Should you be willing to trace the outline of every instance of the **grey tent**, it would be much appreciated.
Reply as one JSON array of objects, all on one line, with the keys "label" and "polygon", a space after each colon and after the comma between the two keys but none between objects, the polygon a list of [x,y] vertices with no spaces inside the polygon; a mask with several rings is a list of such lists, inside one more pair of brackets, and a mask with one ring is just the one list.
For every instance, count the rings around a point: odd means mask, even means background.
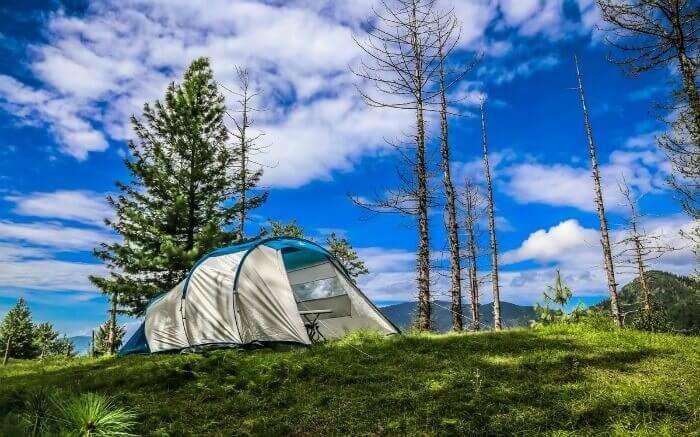
[{"label": "grey tent", "polygon": [[399,331],[354,284],[338,261],[325,249],[310,241],[286,237],[259,240],[214,251],[200,259],[184,279],[171,290],[155,298],[147,308],[144,322],[121,349],[120,354],[174,351],[207,346],[225,346],[272,342],[289,342],[307,345],[311,343],[308,331],[309,320],[304,321],[307,314],[313,314],[317,333],[328,339],[339,338],[351,330],[370,329],[393,335]]}]

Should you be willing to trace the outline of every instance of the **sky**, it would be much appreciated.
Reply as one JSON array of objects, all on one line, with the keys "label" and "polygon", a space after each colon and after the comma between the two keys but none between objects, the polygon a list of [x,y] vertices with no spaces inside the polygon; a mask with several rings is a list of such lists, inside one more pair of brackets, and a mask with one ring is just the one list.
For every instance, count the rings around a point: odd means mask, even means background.
[{"label": "sky", "polygon": [[[321,240],[332,231],[350,239],[371,271],[358,282],[367,295],[380,305],[415,299],[415,218],[366,212],[352,203],[351,196],[371,198],[396,188],[397,151],[388,144],[413,131],[413,116],[409,111],[372,109],[363,103],[357,90],[368,87],[350,71],[364,56],[352,38],[363,40],[371,26],[372,0],[347,1],[131,0],[97,1],[67,0],[8,2],[0,2],[0,102],[0,316],[22,295],[27,299],[37,320],[49,321],[68,335],[84,334],[106,319],[107,300],[88,282],[88,275],[106,273],[91,251],[98,243],[118,239],[102,223],[112,214],[104,198],[128,177],[123,162],[132,133],[128,117],[140,115],[143,104],[162,97],[169,82],[180,79],[188,64],[198,56],[210,56],[216,79],[226,87],[234,88],[235,66],[246,66],[260,92],[256,125],[268,152],[258,158],[265,166],[262,184],[270,193],[268,202],[256,211],[248,230],[253,233],[270,220],[297,221],[311,237]],[[664,183],[671,168],[653,141],[665,128],[652,104],[669,96],[677,75],[670,69],[631,78],[606,60],[608,52],[594,0],[439,0],[442,8],[452,6],[461,23],[461,40],[451,62],[466,66],[478,52],[484,55],[451,96],[461,99],[450,122],[454,181],[460,189],[467,177],[483,184],[478,101],[487,98],[488,131],[500,254],[502,300],[525,305],[538,301],[558,268],[578,299],[595,303],[606,293],[587,148],[576,84],[573,54],[580,55],[613,240],[622,240],[627,212],[616,184],[624,176],[639,201],[645,229],[679,248],[652,265],[681,275],[693,271],[693,257],[677,232],[692,225]],[[446,247],[442,208],[438,203],[430,212],[433,297],[447,300]],[[436,122],[429,123],[429,159],[439,188]],[[619,268],[617,281],[624,285],[633,276],[629,269]],[[479,237],[486,251],[486,226],[481,220]],[[488,258],[480,259],[480,275],[488,274]],[[490,286],[482,286],[482,301],[490,302]]]}]

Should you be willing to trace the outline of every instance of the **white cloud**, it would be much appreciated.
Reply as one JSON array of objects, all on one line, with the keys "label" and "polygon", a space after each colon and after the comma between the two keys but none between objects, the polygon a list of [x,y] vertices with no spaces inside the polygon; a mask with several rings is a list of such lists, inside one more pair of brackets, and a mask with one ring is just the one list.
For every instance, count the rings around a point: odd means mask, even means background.
[{"label": "white cloud", "polygon": [[[554,206],[567,206],[590,212],[596,211],[593,195],[593,183],[589,167],[561,164],[547,164],[536,162],[527,162],[513,165],[503,170],[504,180],[503,190],[520,203],[539,203]],[[608,162],[600,165],[601,179],[606,209],[612,211],[624,211],[625,205],[617,184],[624,178],[632,189],[638,193],[657,192],[665,188],[665,180],[670,169],[662,152],[655,148],[650,140],[653,134],[646,134],[628,139],[624,148],[613,151],[608,158]]]},{"label": "white cloud", "polygon": [[[597,229],[583,227],[577,220],[570,219],[546,229],[541,229],[534,232],[516,249],[505,252],[502,256],[502,262],[506,269],[508,265],[524,261],[534,261],[547,267],[503,272],[505,293],[515,296],[528,296],[538,298],[547,285],[551,284],[556,268],[560,268],[565,280],[578,295],[606,294],[606,279],[603,268],[602,250]],[[659,236],[659,243],[677,249],[649,262],[649,267],[679,274],[688,274],[692,272],[696,262],[688,242],[679,235],[680,230],[687,230],[698,224],[681,215],[643,219],[642,225],[649,235]],[[634,278],[634,269],[627,266],[616,265],[616,281],[623,285]],[[619,242],[625,238],[625,231],[620,229],[611,231],[611,237],[616,253],[619,249]]]},{"label": "white cloud", "polygon": [[505,63],[491,64],[486,63],[477,69],[477,75],[482,78],[486,79],[497,84],[501,84],[511,82],[517,78],[524,78],[529,77],[540,71],[549,69],[558,65],[561,61],[555,56],[550,54],[533,58],[520,62],[514,65],[509,65]]},{"label": "white cloud", "polygon": [[58,190],[54,192],[37,192],[19,196],[8,196],[4,199],[16,203],[13,212],[20,215],[68,220],[97,225],[102,225],[105,218],[112,216],[113,211],[106,201],[104,194],[85,191]]},{"label": "white cloud", "polygon": [[87,263],[61,261],[53,259],[47,259],[29,260],[25,259],[20,261],[0,261],[0,286],[52,291],[68,290],[73,291],[87,291],[94,292],[95,288],[89,283],[88,275],[105,275],[107,272],[104,265]]},{"label": "white cloud", "polygon": [[[368,22],[374,0],[346,2],[298,0],[277,4],[248,0],[183,1],[113,0],[90,4],[84,15],[72,17],[58,12],[47,20],[48,42],[30,46],[32,56],[28,66],[41,88],[34,89],[7,76],[0,76],[0,100],[5,108],[23,119],[47,123],[55,134],[63,152],[83,161],[90,153],[106,150],[110,139],[120,141],[132,136],[127,117],[133,113],[139,114],[143,103],[160,97],[169,81],[179,78],[188,62],[198,56],[211,56],[217,79],[230,87],[234,78],[234,65],[247,65],[266,96],[260,104],[270,110],[260,114],[260,125],[271,147],[266,162],[274,166],[266,172],[264,183],[274,187],[295,187],[316,179],[327,179],[336,171],[350,170],[360,157],[386,150],[383,136],[393,137],[411,129],[411,116],[405,113],[379,113],[362,105],[354,88],[356,80],[347,67],[358,62],[360,54],[351,37],[354,32],[361,38]],[[442,8],[453,2],[456,14],[462,21],[461,47],[474,50],[486,47],[490,54],[501,56],[509,52],[512,44],[503,40],[483,41],[487,27],[499,25],[519,29],[522,35],[543,34],[550,38],[565,20],[559,1],[522,5],[517,2],[503,0],[443,1]],[[528,74],[555,62],[550,56],[529,61],[515,69],[515,74]],[[507,80],[511,73],[500,71],[497,80]]]},{"label": "white cloud", "polygon": [[572,219],[561,222],[547,230],[541,229],[529,235],[519,248],[504,253],[501,260],[505,265],[525,260],[535,260],[541,262],[561,260],[563,256],[574,256],[580,260],[581,254],[589,248],[598,248],[597,242],[599,233],[595,230],[582,227],[577,220]]},{"label": "white cloud", "polygon": [[20,223],[4,220],[0,220],[0,241],[21,242],[31,246],[36,246],[50,248],[60,251],[91,250],[97,247],[99,243],[112,241],[113,237],[109,233],[91,229],[69,227],[53,222],[42,222]]}]

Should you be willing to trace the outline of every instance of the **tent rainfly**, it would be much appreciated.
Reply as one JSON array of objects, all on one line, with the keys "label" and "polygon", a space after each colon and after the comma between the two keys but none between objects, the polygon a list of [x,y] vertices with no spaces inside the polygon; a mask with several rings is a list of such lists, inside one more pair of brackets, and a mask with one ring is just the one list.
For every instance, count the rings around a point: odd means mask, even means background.
[{"label": "tent rainfly", "polygon": [[171,290],[158,296],[147,307],[144,321],[118,354],[147,353],[187,350],[210,346],[231,346],[271,342],[287,342],[307,345],[311,343],[302,315],[311,313],[317,318],[317,329],[326,339],[339,338],[351,330],[370,329],[389,334],[400,332],[354,284],[338,261],[325,248],[306,240],[284,237],[258,240],[213,251],[199,260],[184,279]]}]

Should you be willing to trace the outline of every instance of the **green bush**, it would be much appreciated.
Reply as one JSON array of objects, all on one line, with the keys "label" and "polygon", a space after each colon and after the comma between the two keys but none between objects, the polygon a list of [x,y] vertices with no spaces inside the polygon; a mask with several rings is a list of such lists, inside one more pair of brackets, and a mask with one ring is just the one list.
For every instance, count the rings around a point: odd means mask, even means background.
[{"label": "green bush", "polygon": [[642,310],[638,311],[632,319],[628,326],[638,330],[652,332],[673,332],[673,326],[670,320],[667,312],[663,308],[655,307],[648,311]]}]

